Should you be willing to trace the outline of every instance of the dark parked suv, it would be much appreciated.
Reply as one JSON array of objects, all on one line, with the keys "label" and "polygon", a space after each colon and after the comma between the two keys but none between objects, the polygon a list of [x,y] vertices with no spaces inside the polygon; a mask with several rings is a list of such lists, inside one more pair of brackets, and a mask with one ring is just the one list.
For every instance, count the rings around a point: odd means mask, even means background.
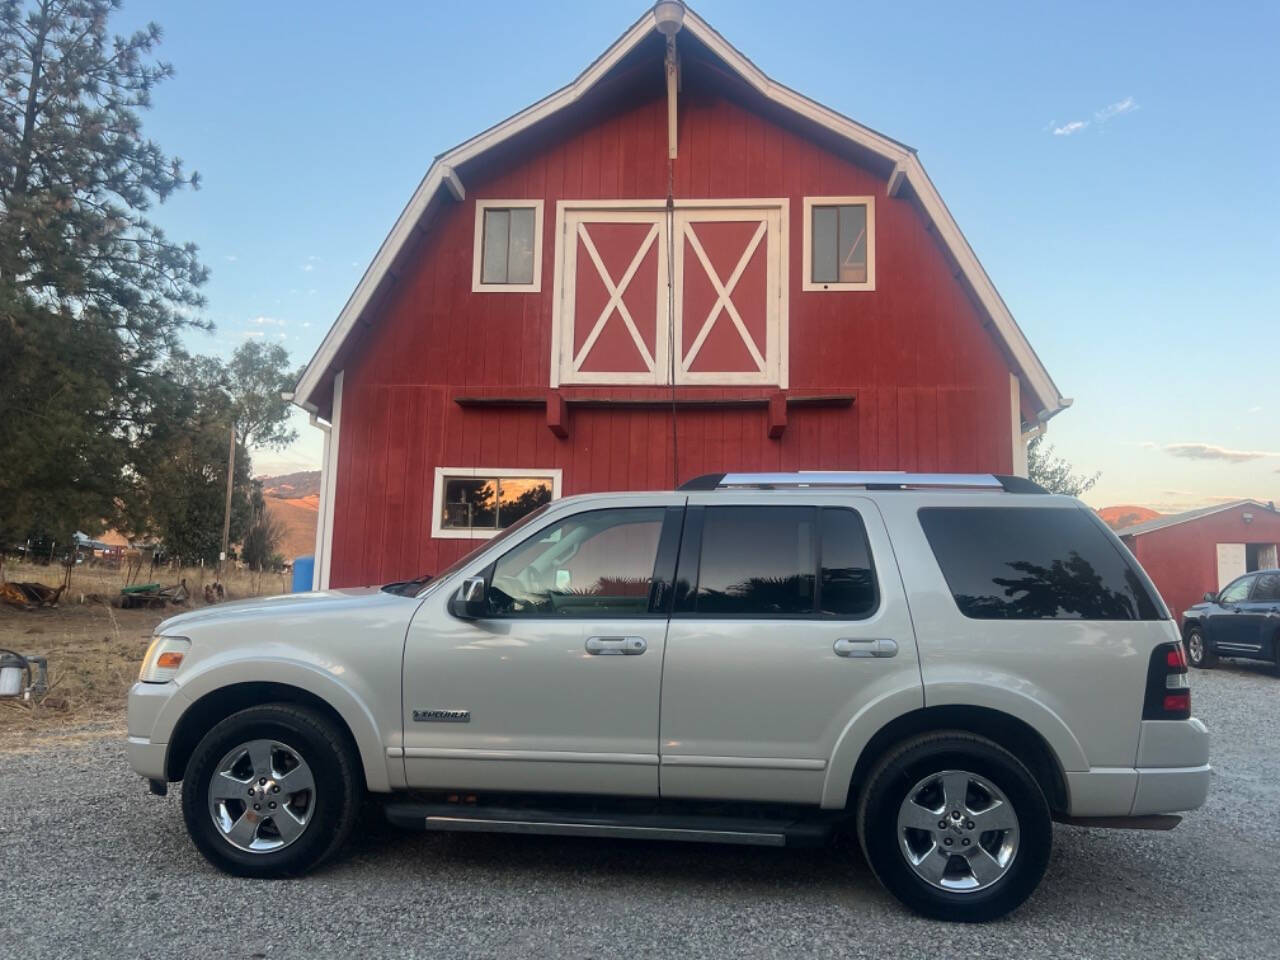
[{"label": "dark parked suv", "polygon": [[1188,661],[1193,667],[1212,668],[1220,655],[1270,662],[1280,674],[1280,570],[1265,570],[1249,573],[1234,580],[1217,594],[1206,593],[1203,600],[1183,613],[1183,633]]}]

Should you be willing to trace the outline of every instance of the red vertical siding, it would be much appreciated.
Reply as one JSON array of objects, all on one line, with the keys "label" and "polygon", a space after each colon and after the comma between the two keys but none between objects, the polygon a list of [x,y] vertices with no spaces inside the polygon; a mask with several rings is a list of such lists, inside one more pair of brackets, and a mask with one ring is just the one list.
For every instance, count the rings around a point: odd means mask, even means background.
[{"label": "red vertical siding", "polygon": [[[331,567],[333,585],[375,582],[436,569],[474,546],[474,541],[431,539],[432,489],[435,467],[560,467],[565,495],[592,490],[670,487],[672,480],[671,416],[663,408],[570,408],[568,437],[554,437],[538,407],[463,408],[454,401],[458,396],[544,391],[549,383],[557,200],[663,198],[667,189],[665,100],[657,99],[630,106],[546,143],[507,152],[502,163],[462,171],[468,199],[444,204],[345,368]],[[694,88],[682,93],[679,153],[673,181],[677,198],[788,197],[789,375],[791,392],[852,394],[853,407],[790,407],[787,428],[778,440],[767,437],[768,411],[761,407],[681,410],[678,434],[680,478],[721,470],[840,468],[1010,471],[1008,365],[913,203],[886,195],[884,178],[718,93]],[[872,292],[802,292],[804,196],[873,194],[876,198],[876,290]],[[545,201],[541,294],[471,294],[475,199],[502,197]],[[632,387],[578,389],[596,396],[634,397]],[[760,395],[760,388],[711,388],[717,396]]]}]

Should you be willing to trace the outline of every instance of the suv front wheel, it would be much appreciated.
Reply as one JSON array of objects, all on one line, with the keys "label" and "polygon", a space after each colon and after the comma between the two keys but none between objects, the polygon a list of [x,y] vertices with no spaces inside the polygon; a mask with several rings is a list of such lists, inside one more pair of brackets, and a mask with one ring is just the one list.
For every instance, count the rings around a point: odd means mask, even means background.
[{"label": "suv front wheel", "polygon": [[857,834],[868,863],[884,886],[907,905],[927,916],[944,920],[977,922],[995,919],[1017,908],[1036,888],[1047,866],[1052,840],[1051,814],[1042,789],[1024,765],[1011,753],[988,739],[958,730],[920,735],[901,744],[881,760],[868,779],[857,806]]},{"label": "suv front wheel", "polygon": [[239,876],[272,877],[295,875],[312,868],[336,852],[349,836],[359,810],[363,787],[358,761],[341,729],[315,710],[280,702],[241,710],[217,724],[199,742],[186,767],[182,792],[183,813],[190,836],[201,853],[218,868]]}]

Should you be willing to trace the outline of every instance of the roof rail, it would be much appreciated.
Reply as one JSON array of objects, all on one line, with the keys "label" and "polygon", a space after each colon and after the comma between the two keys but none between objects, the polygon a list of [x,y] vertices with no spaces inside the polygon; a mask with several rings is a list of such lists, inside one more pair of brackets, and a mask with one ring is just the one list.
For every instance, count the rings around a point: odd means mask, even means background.
[{"label": "roof rail", "polygon": [[855,487],[872,490],[956,489],[1001,491],[1013,493],[1048,493],[1039,484],[1022,477],[987,474],[915,473],[887,471],[844,472],[840,471],[706,474],[693,478],[677,489],[690,492],[734,488],[754,488],[759,489]]}]

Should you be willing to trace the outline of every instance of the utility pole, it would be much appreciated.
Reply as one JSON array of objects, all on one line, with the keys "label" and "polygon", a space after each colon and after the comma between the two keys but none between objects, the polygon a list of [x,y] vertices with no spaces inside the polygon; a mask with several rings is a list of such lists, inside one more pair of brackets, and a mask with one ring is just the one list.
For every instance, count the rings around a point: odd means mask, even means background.
[{"label": "utility pole", "polygon": [[224,520],[219,568],[219,578],[223,575],[229,550],[229,536],[234,477],[236,446],[236,429],[233,421],[230,431],[230,435]]}]

